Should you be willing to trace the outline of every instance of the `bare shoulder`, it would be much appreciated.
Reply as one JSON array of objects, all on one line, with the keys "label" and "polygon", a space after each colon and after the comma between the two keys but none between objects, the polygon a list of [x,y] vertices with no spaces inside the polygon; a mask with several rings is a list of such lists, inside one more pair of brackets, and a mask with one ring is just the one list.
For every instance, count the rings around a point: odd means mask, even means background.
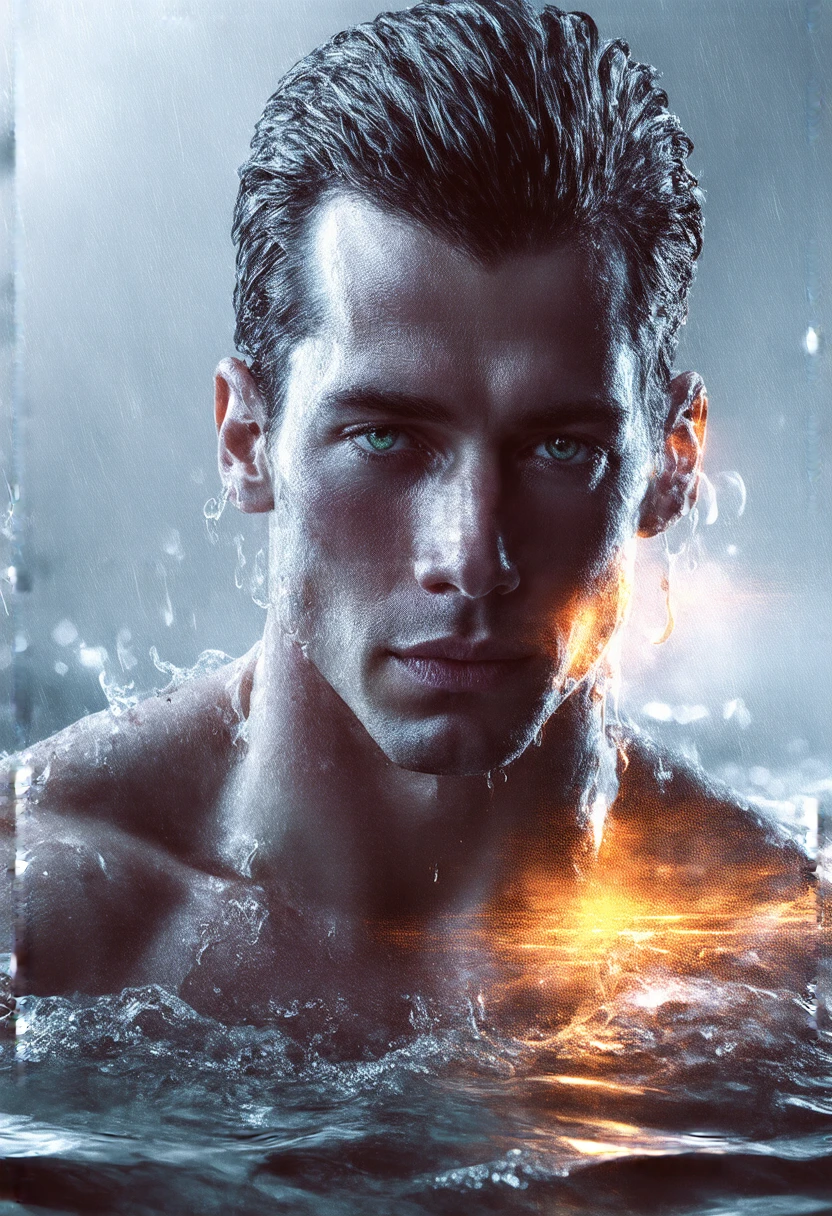
[{"label": "bare shoulder", "polygon": [[797,898],[811,888],[814,865],[802,846],[778,821],[680,756],[663,749],[641,734],[633,734],[625,742],[626,766],[604,839],[606,853],[625,853],[644,879],[671,880],[678,886],[744,902]]},{"label": "bare shoulder", "polygon": [[18,798],[34,818],[55,814],[103,821],[128,834],[156,843],[181,856],[198,850],[199,818],[213,806],[236,756],[235,739],[240,723],[240,697],[246,698],[254,663],[250,653],[213,673],[164,690],[118,716],[108,711],[89,716],[15,757]]}]

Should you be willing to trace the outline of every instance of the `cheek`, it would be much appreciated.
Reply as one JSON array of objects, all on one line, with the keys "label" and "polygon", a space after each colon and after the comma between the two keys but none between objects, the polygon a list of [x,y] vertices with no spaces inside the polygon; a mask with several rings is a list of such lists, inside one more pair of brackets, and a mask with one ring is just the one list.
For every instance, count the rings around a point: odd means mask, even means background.
[{"label": "cheek", "polygon": [[595,489],[563,486],[555,493],[530,495],[514,514],[512,542],[522,577],[524,569],[528,577],[534,572],[546,582],[566,590],[589,592],[608,576],[609,567],[634,531],[635,513],[629,486],[608,472]]},{"label": "cheek", "polygon": [[339,476],[337,470],[313,467],[279,483],[273,520],[272,564],[285,589],[289,585],[296,599],[300,594],[307,612],[315,606],[327,611],[336,602],[342,615],[351,601],[375,601],[406,574],[411,550],[412,497],[409,493],[389,492],[352,477]]},{"label": "cheek", "polygon": [[635,444],[615,466],[610,467],[592,497],[594,501],[588,515],[585,534],[589,538],[588,549],[594,556],[593,570],[600,575],[618,560],[616,556],[629,545],[637,531],[640,508],[649,480],[649,462],[644,456],[641,444]]}]

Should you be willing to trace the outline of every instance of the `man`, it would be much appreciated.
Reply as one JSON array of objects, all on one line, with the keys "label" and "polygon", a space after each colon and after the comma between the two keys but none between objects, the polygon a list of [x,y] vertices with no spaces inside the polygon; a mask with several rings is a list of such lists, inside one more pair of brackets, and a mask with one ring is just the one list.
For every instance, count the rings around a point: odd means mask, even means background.
[{"label": "man", "polygon": [[[267,105],[242,172],[235,222],[239,359],[224,359],[216,373],[215,409],[224,492],[242,512],[270,512],[270,605],[262,644],[225,670],[167,691],[120,716],[95,715],[32,749],[19,770],[18,986],[22,992],[96,992],[156,982],[222,1019],[268,1019],[281,1010],[341,1005],[355,1015],[361,1040],[406,1026],[417,1008],[465,1005],[529,1024],[554,1025],[585,997],[612,941],[640,931],[658,952],[674,953],[653,922],[691,924],[765,909],[772,924],[812,915],[802,857],[746,809],[613,723],[607,693],[631,581],[634,539],[662,532],[695,505],[705,435],[706,393],[698,376],[670,370],[701,240],[700,199],[685,160],[691,147],[648,68],[631,61],[623,43],[601,44],[591,19],[513,0],[435,0],[342,33],[292,68]],[[707,943],[683,965],[711,967],[717,955]]]}]

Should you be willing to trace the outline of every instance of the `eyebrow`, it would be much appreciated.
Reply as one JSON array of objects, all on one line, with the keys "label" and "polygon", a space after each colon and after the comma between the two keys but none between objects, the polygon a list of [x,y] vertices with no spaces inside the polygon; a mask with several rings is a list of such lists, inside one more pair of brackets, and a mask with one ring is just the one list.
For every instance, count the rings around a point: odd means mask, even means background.
[{"label": "eyebrow", "polygon": [[337,410],[356,409],[400,419],[419,418],[426,421],[447,422],[452,419],[452,411],[434,399],[393,390],[381,390],[370,387],[356,387],[327,393],[321,401],[322,406]]},{"label": "eyebrow", "polygon": [[[367,386],[336,390],[324,395],[320,405],[335,410],[358,409],[393,419],[404,420],[418,419],[431,422],[446,423],[453,421],[454,413],[452,409],[433,398],[394,390],[382,390]],[[540,430],[572,423],[620,425],[626,417],[625,407],[616,399],[599,397],[578,401],[551,402],[541,407],[519,412],[515,420],[525,429]]]},{"label": "eyebrow", "polygon": [[626,421],[627,411],[623,404],[614,398],[592,398],[584,400],[569,400],[562,402],[553,402],[541,408],[531,410],[522,414],[522,424],[530,430],[544,430],[548,427],[574,423],[609,426],[620,426]]}]

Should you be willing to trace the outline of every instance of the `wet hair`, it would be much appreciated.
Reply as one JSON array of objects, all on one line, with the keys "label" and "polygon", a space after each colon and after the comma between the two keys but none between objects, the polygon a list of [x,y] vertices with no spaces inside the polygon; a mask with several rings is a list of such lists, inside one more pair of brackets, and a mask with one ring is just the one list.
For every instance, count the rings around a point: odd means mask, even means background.
[{"label": "wet hair", "polygon": [[632,60],[624,41],[602,42],[590,16],[547,7],[538,12],[525,0],[430,0],[343,31],[300,61],[283,77],[256,127],[249,159],[242,167],[232,235],[237,245],[236,342],[274,410],[278,409],[288,356],[313,320],[303,282],[309,220],[317,204],[331,191],[351,191],[400,216],[411,218],[484,263],[574,236],[595,252],[600,270],[612,247],[623,256],[627,272],[624,307],[633,342],[641,352],[645,387],[667,385],[702,238],[701,195],[685,162],[693,147],[656,83],[656,70]]}]

